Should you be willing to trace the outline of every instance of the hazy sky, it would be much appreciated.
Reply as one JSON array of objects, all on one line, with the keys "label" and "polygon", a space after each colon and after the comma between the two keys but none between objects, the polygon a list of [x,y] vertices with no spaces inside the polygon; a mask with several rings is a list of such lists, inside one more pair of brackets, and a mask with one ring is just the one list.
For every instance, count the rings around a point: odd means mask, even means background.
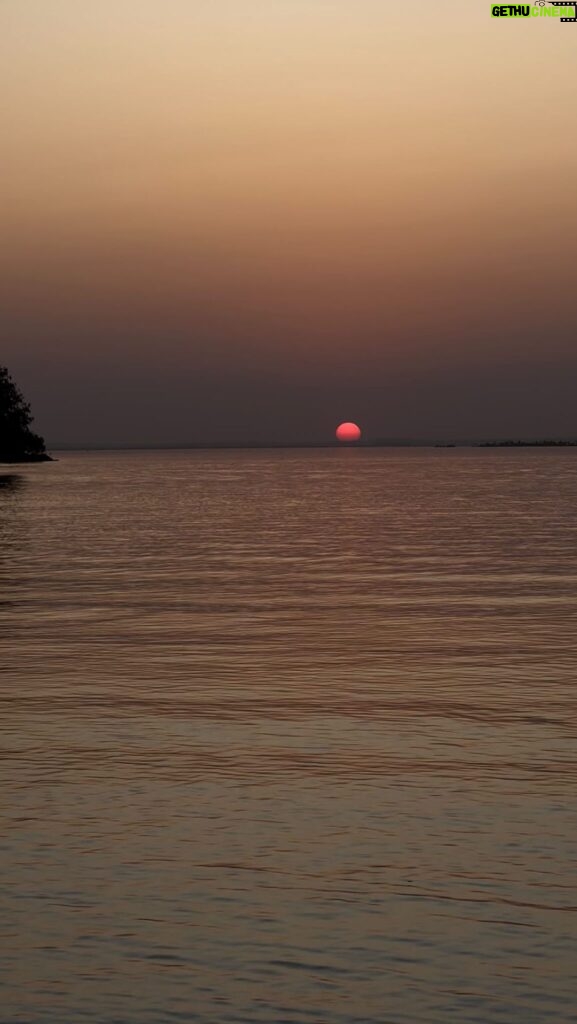
[{"label": "hazy sky", "polygon": [[372,436],[577,435],[577,114],[577,26],[549,18],[495,19],[484,0],[41,0],[2,0],[0,7],[2,343],[0,354],[33,403],[37,426],[49,442],[280,440],[327,441],[340,419],[355,419]]}]

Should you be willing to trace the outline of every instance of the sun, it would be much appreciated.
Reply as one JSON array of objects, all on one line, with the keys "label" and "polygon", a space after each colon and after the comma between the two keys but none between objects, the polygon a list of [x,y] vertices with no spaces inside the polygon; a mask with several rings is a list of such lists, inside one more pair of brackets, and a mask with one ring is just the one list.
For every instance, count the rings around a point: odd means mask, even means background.
[{"label": "sun", "polygon": [[350,442],[359,441],[361,437],[361,431],[358,425],[352,422],[343,422],[336,428],[336,438],[342,442]]}]

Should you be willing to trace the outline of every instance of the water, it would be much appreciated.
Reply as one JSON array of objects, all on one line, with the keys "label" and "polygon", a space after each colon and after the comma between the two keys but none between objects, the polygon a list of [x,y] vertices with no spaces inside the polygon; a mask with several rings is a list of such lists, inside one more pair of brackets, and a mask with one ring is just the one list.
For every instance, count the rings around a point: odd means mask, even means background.
[{"label": "water", "polygon": [[65,454],[54,464],[6,469],[0,483],[2,730],[1,932],[4,952],[0,1021],[33,1024],[164,1024],[171,1021],[266,1024],[443,1024],[577,1021],[576,837],[577,455],[568,451],[329,450]]}]

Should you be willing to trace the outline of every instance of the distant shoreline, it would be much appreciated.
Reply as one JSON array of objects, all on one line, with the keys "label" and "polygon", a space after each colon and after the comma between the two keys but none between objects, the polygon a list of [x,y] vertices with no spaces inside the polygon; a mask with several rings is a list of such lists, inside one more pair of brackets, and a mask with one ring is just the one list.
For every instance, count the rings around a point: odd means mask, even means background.
[{"label": "distant shoreline", "polygon": [[[146,444],[67,444],[61,443],[50,446],[52,451],[112,452],[131,451],[200,451],[223,450],[311,450],[320,449],[337,450],[345,448],[367,449],[384,448],[473,449],[502,448],[554,448],[577,447],[577,440],[568,439],[556,440],[512,440],[456,441],[452,442],[412,440],[366,441],[347,443],[328,442],[322,443],[297,442],[293,443],[230,443]],[[9,461],[52,461],[49,455],[23,460],[4,460]]]},{"label": "distant shoreline", "polygon": [[488,448],[503,447],[541,447],[549,448],[564,447],[573,447],[577,446],[577,441],[569,440],[550,440],[534,441],[513,440],[509,441],[496,441],[484,442],[478,445],[478,447]]},{"label": "distant shoreline", "polygon": [[50,462],[56,461],[47,452],[42,454],[38,454],[25,456],[16,456],[12,457],[0,454],[0,464],[13,465]]}]

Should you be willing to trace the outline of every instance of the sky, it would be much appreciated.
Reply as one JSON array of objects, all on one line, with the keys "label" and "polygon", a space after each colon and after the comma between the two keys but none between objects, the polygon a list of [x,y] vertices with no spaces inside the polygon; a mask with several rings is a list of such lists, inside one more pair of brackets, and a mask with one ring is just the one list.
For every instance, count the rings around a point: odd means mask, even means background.
[{"label": "sky", "polygon": [[33,405],[36,427],[50,444],[325,442],[342,419],[356,420],[367,437],[444,439],[512,436],[577,436],[577,353],[575,283],[577,275],[577,26],[546,17],[494,19],[487,0],[100,0],[0,0],[0,130],[1,356]]}]

